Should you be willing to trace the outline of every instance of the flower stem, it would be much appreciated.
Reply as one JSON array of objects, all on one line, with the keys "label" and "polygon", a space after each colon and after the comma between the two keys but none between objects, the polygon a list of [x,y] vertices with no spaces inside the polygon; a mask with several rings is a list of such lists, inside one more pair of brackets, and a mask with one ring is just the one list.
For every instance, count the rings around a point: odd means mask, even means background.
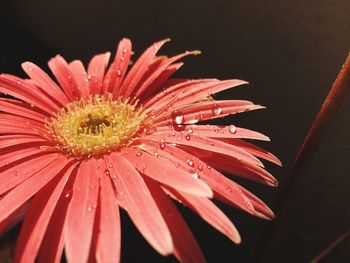
[{"label": "flower stem", "polygon": [[[278,216],[288,196],[291,187],[296,179],[298,174],[301,175],[306,169],[331,124],[337,113],[344,99],[347,92],[350,88],[350,52],[342,67],[334,83],[314,121],[302,145],[301,146],[293,164],[291,171],[284,181],[278,198],[274,206],[274,210],[277,216],[278,221]],[[276,222],[271,222],[264,231],[255,250],[252,262],[258,262],[260,257],[264,252],[268,243],[278,230]]]}]

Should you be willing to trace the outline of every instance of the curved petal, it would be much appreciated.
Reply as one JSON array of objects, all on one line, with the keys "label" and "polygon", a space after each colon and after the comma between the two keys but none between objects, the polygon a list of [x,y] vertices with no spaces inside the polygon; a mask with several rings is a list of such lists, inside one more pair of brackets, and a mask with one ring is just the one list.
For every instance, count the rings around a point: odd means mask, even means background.
[{"label": "curved petal", "polygon": [[39,67],[33,63],[29,62],[25,62],[23,63],[22,64],[22,68],[31,79],[35,85],[39,87],[53,98],[58,101],[61,107],[68,103],[68,99],[57,84]]},{"label": "curved petal", "polygon": [[100,194],[99,203],[100,211],[99,215],[100,215],[98,227],[98,235],[96,243],[96,256],[97,262],[102,263],[120,263],[121,232],[119,209],[115,199],[114,188],[113,190],[111,179],[108,175],[103,174],[101,175],[100,186],[101,187]]},{"label": "curved petal", "polygon": [[37,259],[38,263],[45,263],[49,262],[56,263],[60,263],[64,247],[64,230],[67,224],[66,219],[68,207],[72,198],[72,191],[73,187],[76,177],[77,173],[77,169],[74,169],[69,177],[64,189],[60,197],[52,214],[50,221],[48,225],[39,250]]},{"label": "curved petal", "polygon": [[0,223],[4,220],[14,211],[24,203],[35,194],[52,179],[73,161],[65,158],[58,158],[49,165],[45,167],[12,190],[7,194],[0,201]]},{"label": "curved petal", "polygon": [[158,126],[176,123],[173,117],[174,113],[181,114],[183,119],[183,124],[194,124],[200,121],[202,121],[219,118],[226,116],[254,110],[262,109],[265,107],[258,105],[254,105],[249,102],[245,105],[236,105],[243,102],[239,101],[221,101],[207,100],[205,101],[198,102],[187,107],[183,107],[176,105],[176,107],[167,108],[167,112],[155,118],[155,124]]},{"label": "curved petal", "polygon": [[241,241],[240,236],[236,228],[226,215],[216,206],[213,202],[206,198],[198,197],[185,193],[181,193],[173,189],[170,189],[171,193],[179,200],[185,205],[189,207],[204,220],[207,222],[230,239],[238,245]]},{"label": "curved petal", "polygon": [[147,139],[161,143],[163,142],[175,145],[183,145],[201,149],[206,151],[213,152],[226,155],[239,160],[263,167],[262,162],[249,153],[233,145],[228,144],[221,141],[209,138],[201,137],[196,135],[190,134],[185,133],[181,131],[172,130],[172,133],[169,129],[169,131],[157,131],[157,132],[147,136],[143,139]]},{"label": "curved petal", "polygon": [[73,101],[82,96],[81,92],[78,88],[78,86],[76,80],[73,75],[67,63],[61,56],[57,55],[57,56],[51,59],[48,63],[49,67],[67,96],[71,102],[72,101]]},{"label": "curved petal", "polygon": [[47,116],[41,113],[37,110],[33,110],[34,108],[27,104],[16,100],[3,98],[0,98],[0,111],[1,111],[24,117],[38,121],[44,123],[47,118]]},{"label": "curved petal", "polygon": [[123,95],[124,98],[128,98],[133,93],[143,76],[146,72],[148,68],[148,67],[153,61],[158,51],[165,43],[169,41],[169,39],[168,39],[157,42],[147,49],[145,51],[138,59],[130,70],[123,82],[121,86],[120,95]]},{"label": "curved petal", "polygon": [[117,196],[121,201],[125,207],[131,219],[144,237],[160,254],[165,255],[172,253],[173,249],[173,244],[169,230],[153,198],[142,177],[136,170],[132,164],[123,157],[117,153],[112,153],[111,155],[105,157],[108,163],[113,163],[113,167],[108,170],[110,172],[117,190]]},{"label": "curved petal", "polygon": [[10,75],[4,74],[0,74],[0,92],[6,94],[13,96],[26,102],[37,107],[45,112],[49,115],[52,115],[56,111],[61,109],[51,101],[48,97],[43,94],[39,88],[27,81],[17,77]]},{"label": "curved petal", "polygon": [[57,154],[44,154],[44,155],[34,156],[30,156],[30,159],[26,161],[22,160],[19,164],[15,163],[10,164],[8,169],[4,170],[4,167],[0,174],[0,196],[23,182],[29,178],[37,173],[40,173],[41,170],[48,166],[52,163],[59,158]]},{"label": "curved petal", "polygon": [[21,263],[34,262],[48,224],[59,198],[68,179],[74,167],[72,164],[66,171],[62,171],[60,175],[56,177],[40,190],[35,196],[31,202],[23,223],[21,229],[16,245],[15,255],[13,261],[15,263]]},{"label": "curved petal", "polygon": [[122,152],[123,156],[131,162],[137,170],[146,175],[157,181],[175,188],[176,189],[196,195],[208,197],[212,197],[212,192],[210,188],[201,180],[193,176],[193,174],[188,171],[180,170],[177,163],[173,161],[163,158],[162,155],[157,152],[151,151],[151,149],[144,148],[146,152],[130,148]]},{"label": "curved petal", "polygon": [[65,246],[68,262],[87,262],[89,254],[91,243],[94,222],[98,196],[99,187],[98,182],[98,177],[96,171],[100,168],[96,159],[93,158],[82,162],[78,168],[77,176],[74,185],[72,195],[72,199],[69,205],[67,213],[67,224],[65,228]]},{"label": "curved petal", "polygon": [[147,185],[150,190],[157,205],[160,209],[167,225],[170,231],[174,246],[174,253],[177,259],[182,263],[205,263],[206,261],[198,244],[194,237],[189,228],[175,206],[169,198],[162,190],[158,184],[150,179],[146,180]]},{"label": "curved petal", "polygon": [[88,66],[88,73],[87,77],[89,82],[89,86],[90,94],[92,95],[101,93],[106,68],[110,57],[110,53],[108,52],[106,53],[97,55],[92,58]]},{"label": "curved petal", "polygon": [[119,42],[116,54],[114,60],[107,73],[104,80],[103,87],[103,93],[111,92],[115,98],[119,97],[120,93],[120,85],[125,75],[129,65],[130,59],[132,52],[132,45],[130,39],[124,38]]},{"label": "curved petal", "polygon": [[80,60],[75,60],[70,63],[69,64],[69,68],[75,79],[77,83],[77,86],[80,91],[82,95],[82,96],[87,98],[90,94],[89,86],[88,82],[89,82],[85,68],[83,64]]}]

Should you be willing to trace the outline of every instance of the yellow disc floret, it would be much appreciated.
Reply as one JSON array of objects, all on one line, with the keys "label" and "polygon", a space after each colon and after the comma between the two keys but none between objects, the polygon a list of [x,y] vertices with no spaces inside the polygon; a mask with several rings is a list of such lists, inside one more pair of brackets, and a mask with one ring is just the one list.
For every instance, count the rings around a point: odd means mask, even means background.
[{"label": "yellow disc floret", "polygon": [[87,98],[82,98],[79,100],[68,104],[46,124],[51,134],[57,142],[57,148],[71,155],[79,157],[85,157],[98,156],[132,143],[136,139],[136,135],[141,127],[146,115],[142,112],[142,108],[137,106],[137,102],[129,105],[129,101],[120,99],[114,100],[112,94],[102,96],[98,95]]}]

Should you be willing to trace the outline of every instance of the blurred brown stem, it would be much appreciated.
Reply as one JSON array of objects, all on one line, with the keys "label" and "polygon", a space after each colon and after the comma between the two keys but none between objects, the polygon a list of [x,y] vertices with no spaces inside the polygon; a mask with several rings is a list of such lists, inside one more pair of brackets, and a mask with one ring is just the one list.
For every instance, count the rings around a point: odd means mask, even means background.
[{"label": "blurred brown stem", "polygon": [[311,263],[317,263],[319,262],[328,256],[338,247],[349,238],[350,238],[350,230],[348,230],[348,231],[344,233],[333,242],[323,251],[311,261],[309,262]]},{"label": "blurred brown stem", "polygon": [[[300,148],[293,165],[290,173],[285,180],[274,208],[277,215],[277,221],[278,219],[278,215],[288,195],[289,190],[293,184],[298,174],[302,174],[302,171],[306,170],[306,169],[316,150],[330,126],[338,111],[345,97],[346,93],[350,88],[350,52],[342,67],[331,89],[315,119],[301,147]],[[262,254],[271,237],[273,236],[276,231],[276,224],[272,221],[264,231],[262,236],[260,239],[254,254],[253,262],[259,261],[260,254]]]}]

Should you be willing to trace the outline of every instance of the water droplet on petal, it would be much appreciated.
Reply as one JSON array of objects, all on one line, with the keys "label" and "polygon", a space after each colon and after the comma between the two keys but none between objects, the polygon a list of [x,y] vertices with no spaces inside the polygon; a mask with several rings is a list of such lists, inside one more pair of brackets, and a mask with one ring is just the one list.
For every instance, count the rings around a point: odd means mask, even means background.
[{"label": "water droplet on petal", "polygon": [[227,189],[228,192],[232,192],[232,190],[229,186]]},{"label": "water droplet on petal", "polygon": [[199,179],[199,176],[197,172],[193,172],[195,173],[192,173],[192,178],[197,179]]},{"label": "water droplet on petal", "polygon": [[163,142],[160,143],[160,148],[163,150],[165,147],[165,143]]},{"label": "water droplet on petal", "polygon": [[214,105],[213,111],[214,115],[218,116],[219,115],[222,113],[222,109],[216,105]]},{"label": "water droplet on petal", "polygon": [[122,74],[121,70],[118,69],[117,71],[117,75],[120,77]]},{"label": "water droplet on petal", "polygon": [[125,54],[127,53],[127,48],[125,48],[121,51]]},{"label": "water droplet on petal", "polygon": [[142,155],[142,152],[138,152],[137,154],[136,152],[136,156],[138,156],[138,157]]},{"label": "water droplet on petal", "polygon": [[113,168],[113,164],[112,163],[108,163],[107,166],[109,168]]},{"label": "water droplet on petal", "polygon": [[110,173],[108,169],[107,169],[103,172],[108,176],[110,175]]},{"label": "water droplet on petal", "polygon": [[188,160],[186,161],[189,166],[193,167],[194,164],[192,160]]},{"label": "water droplet on petal", "polygon": [[191,130],[190,128],[187,132],[190,134],[194,133],[193,132],[192,128]]},{"label": "water droplet on petal", "polygon": [[229,132],[233,134],[236,133],[236,127],[234,125],[230,125],[229,128]]},{"label": "water droplet on petal", "polygon": [[184,118],[183,114],[179,111],[175,110],[177,111],[175,111],[171,114],[173,122],[178,125],[179,125],[183,124],[184,120]]},{"label": "water droplet on petal", "polygon": [[200,164],[198,167],[198,171],[199,169],[201,171],[203,168]]},{"label": "water droplet on petal", "polygon": [[90,206],[86,209],[90,212],[92,211],[92,207]]},{"label": "water droplet on petal", "polygon": [[176,162],[175,165],[178,169],[179,165],[178,162],[177,164]]},{"label": "water droplet on petal", "polygon": [[186,134],[185,137],[186,140],[190,140],[190,135],[188,134]]},{"label": "water droplet on petal", "polygon": [[209,165],[207,165],[207,169],[210,170],[211,170],[211,166]]}]

